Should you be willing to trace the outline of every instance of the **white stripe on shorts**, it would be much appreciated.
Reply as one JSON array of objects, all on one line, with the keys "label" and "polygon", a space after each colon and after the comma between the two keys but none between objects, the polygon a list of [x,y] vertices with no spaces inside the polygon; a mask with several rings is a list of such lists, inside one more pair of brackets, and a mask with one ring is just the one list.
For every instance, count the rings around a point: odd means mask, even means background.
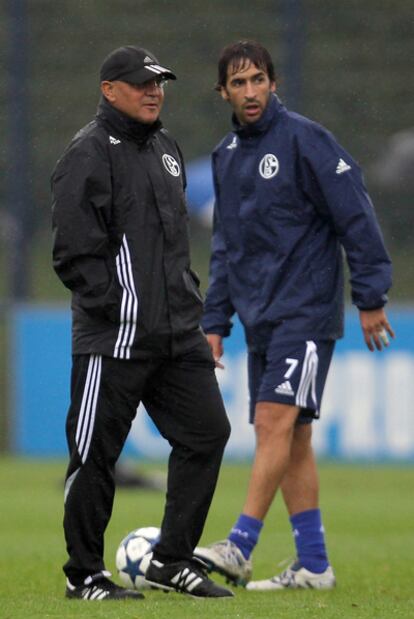
[{"label": "white stripe on shorts", "polygon": [[318,405],[316,394],[316,381],[318,366],[318,360],[317,347],[314,341],[306,341],[306,352],[302,368],[302,372],[296,398],[296,404],[302,408],[308,408],[308,403],[309,391],[311,391],[311,396],[316,410]]}]

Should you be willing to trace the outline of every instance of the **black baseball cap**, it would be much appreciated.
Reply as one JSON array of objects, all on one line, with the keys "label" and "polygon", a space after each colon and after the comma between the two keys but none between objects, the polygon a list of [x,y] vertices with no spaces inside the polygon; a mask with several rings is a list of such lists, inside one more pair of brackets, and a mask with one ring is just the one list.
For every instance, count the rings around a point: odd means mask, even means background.
[{"label": "black baseball cap", "polygon": [[152,53],[145,49],[135,46],[126,46],[115,49],[105,59],[100,70],[100,81],[113,81],[118,80],[128,82],[134,84],[140,84],[159,76],[166,79],[176,79],[175,74],[169,69],[159,64],[158,60]]}]

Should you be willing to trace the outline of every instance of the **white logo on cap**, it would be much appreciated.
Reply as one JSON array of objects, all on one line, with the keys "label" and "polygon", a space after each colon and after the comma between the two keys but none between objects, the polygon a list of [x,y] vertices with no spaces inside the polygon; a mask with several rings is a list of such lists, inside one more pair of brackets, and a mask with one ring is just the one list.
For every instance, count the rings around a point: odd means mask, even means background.
[{"label": "white logo on cap", "polygon": [[180,169],[179,165],[173,156],[172,156],[168,154],[164,154],[162,157],[163,164],[166,169],[172,176],[177,177],[180,175]]},{"label": "white logo on cap", "polygon": [[262,159],[259,165],[259,171],[261,176],[265,179],[269,179],[273,177],[278,173],[279,169],[279,162],[277,158],[274,154],[266,154]]},{"label": "white logo on cap", "polygon": [[147,55],[144,59],[144,61],[142,62],[147,63],[152,63],[154,62],[152,58],[151,58]]}]

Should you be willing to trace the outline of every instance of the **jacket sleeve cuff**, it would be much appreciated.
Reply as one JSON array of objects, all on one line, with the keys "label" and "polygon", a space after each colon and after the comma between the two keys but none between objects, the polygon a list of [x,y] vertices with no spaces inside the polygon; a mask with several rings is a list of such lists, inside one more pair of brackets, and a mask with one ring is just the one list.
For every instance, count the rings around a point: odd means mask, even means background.
[{"label": "jacket sleeve cuff", "polygon": [[219,335],[223,337],[225,337],[229,336],[233,325],[231,322],[228,325],[224,326],[223,325],[219,326],[213,326],[207,327],[203,326],[203,330],[206,335],[209,334]]},{"label": "jacket sleeve cuff", "polygon": [[372,311],[380,309],[384,307],[388,300],[388,296],[387,295],[383,295],[381,299],[376,303],[371,305],[367,305],[360,303],[355,304],[357,305],[358,310],[363,311]]}]

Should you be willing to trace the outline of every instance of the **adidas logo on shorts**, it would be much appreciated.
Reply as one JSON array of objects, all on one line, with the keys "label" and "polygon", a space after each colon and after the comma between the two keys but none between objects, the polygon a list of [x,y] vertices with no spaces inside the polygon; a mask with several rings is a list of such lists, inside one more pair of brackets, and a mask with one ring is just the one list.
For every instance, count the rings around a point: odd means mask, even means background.
[{"label": "adidas logo on shorts", "polygon": [[287,379],[277,387],[275,389],[275,393],[282,394],[280,395],[294,396],[294,392],[290,383]]}]

